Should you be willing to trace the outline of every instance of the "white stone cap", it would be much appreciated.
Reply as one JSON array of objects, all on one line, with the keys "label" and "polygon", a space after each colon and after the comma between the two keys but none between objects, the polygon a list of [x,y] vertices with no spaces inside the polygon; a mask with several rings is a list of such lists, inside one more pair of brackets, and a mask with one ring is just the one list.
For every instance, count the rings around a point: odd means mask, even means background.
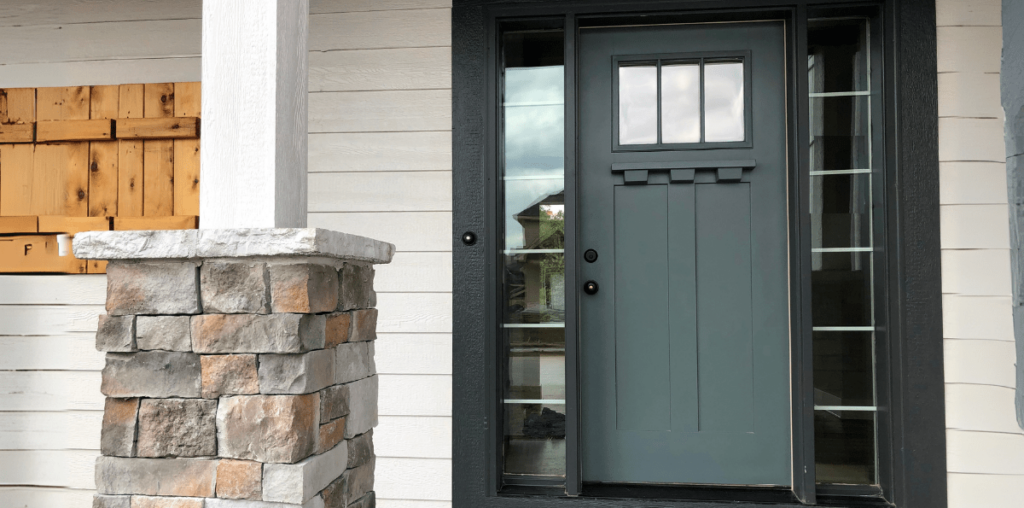
[{"label": "white stone cap", "polygon": [[317,228],[255,228],[249,229],[189,230],[106,231],[77,233],[73,240],[74,256],[79,259],[112,260],[217,258],[297,256],[319,257],[368,262],[375,264],[390,263],[395,252],[394,244],[355,235]]}]

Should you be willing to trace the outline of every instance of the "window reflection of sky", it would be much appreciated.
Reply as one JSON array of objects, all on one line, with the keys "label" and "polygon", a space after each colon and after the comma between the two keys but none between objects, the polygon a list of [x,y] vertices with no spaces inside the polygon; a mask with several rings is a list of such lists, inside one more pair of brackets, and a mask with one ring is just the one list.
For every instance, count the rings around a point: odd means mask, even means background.
[{"label": "window reflection of sky", "polygon": [[709,142],[744,141],[744,87],[743,62],[729,62],[727,63],[706,63],[705,69],[705,139]]},{"label": "window reflection of sky", "polygon": [[664,143],[693,143],[700,142],[700,68],[698,64],[686,64],[684,65],[663,65],[662,70],[662,137]]},{"label": "window reflection of sky", "polygon": [[[524,248],[523,226],[512,217],[551,195],[560,193],[564,188],[564,66],[545,66],[541,67],[509,68],[505,69],[504,134],[504,176],[514,178],[505,181],[506,249]],[[532,177],[536,179],[516,180],[523,177]]]},{"label": "window reflection of sky", "polygon": [[657,66],[621,66],[619,70],[619,143],[624,145],[657,143],[658,100],[657,93]]}]

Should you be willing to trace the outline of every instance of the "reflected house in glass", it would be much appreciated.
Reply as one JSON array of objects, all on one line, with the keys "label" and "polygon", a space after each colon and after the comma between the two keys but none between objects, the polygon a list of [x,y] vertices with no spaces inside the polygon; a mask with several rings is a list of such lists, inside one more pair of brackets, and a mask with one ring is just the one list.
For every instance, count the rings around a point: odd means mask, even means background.
[{"label": "reflected house in glass", "polygon": [[[524,250],[537,251],[558,251],[535,255],[540,258],[536,260],[528,259],[527,255],[511,256],[507,266],[509,312],[524,315],[523,320],[536,323],[564,321],[565,302],[564,257],[561,251],[564,245],[565,232],[564,225],[564,190],[538,200],[520,212],[513,215],[514,220],[522,225],[524,233]],[[527,281],[538,281],[529,285]]]}]

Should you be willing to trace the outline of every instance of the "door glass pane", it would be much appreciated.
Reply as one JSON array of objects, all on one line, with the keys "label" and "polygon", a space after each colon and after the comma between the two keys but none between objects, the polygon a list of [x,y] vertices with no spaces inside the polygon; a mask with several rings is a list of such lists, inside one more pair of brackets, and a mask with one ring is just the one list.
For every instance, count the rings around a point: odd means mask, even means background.
[{"label": "door glass pane", "polygon": [[871,183],[871,175],[867,173],[855,174],[818,174],[810,176],[812,243],[812,249],[839,249],[851,247],[869,248],[872,244],[871,201],[872,196]]},{"label": "door glass pane", "polygon": [[564,189],[564,94],[563,33],[559,31],[506,33],[504,37],[503,127],[503,191],[501,196],[504,219],[502,254],[501,349],[503,353],[503,390],[504,440],[502,449],[505,475],[519,475],[565,477],[565,280],[564,257],[565,222]]},{"label": "door glass pane", "polygon": [[812,138],[810,144],[810,162],[812,171],[850,170],[870,168],[869,150],[870,152],[869,133],[870,117],[869,112],[870,96],[859,96],[829,97],[811,97],[809,103],[811,115],[809,125]]},{"label": "door glass pane", "polygon": [[811,93],[828,93],[858,91],[867,91],[869,87],[868,73],[867,26],[863,19],[853,19],[831,20],[824,19],[811,22],[808,27],[808,53],[809,85]]},{"label": "door glass pane", "polygon": [[662,66],[662,74],[661,78],[662,94],[661,113],[662,119],[662,142],[667,143],[700,143],[700,64],[670,64]]},{"label": "door glass pane", "polygon": [[705,117],[705,141],[710,142],[720,142],[741,141],[745,140],[744,93],[744,66],[742,62],[707,62],[704,69]]},{"label": "door glass pane", "polygon": [[657,66],[651,65],[619,66],[619,143],[623,145],[646,144],[653,144],[658,142],[657,105],[658,101],[657,78]]},{"label": "door glass pane", "polygon": [[850,484],[876,484],[875,438],[876,416],[875,411],[819,410],[815,413],[815,453],[817,483]]}]

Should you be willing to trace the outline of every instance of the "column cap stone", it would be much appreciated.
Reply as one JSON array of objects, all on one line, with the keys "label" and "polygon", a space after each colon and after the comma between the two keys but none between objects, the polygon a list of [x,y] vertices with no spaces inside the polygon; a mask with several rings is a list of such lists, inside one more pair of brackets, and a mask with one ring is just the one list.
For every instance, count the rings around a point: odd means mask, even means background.
[{"label": "column cap stone", "polygon": [[322,257],[382,264],[390,263],[395,252],[394,244],[355,235],[317,228],[249,228],[243,229],[129,231],[84,232],[76,234],[73,244],[75,257],[79,259],[118,260],[161,260],[207,258],[301,257]]}]

